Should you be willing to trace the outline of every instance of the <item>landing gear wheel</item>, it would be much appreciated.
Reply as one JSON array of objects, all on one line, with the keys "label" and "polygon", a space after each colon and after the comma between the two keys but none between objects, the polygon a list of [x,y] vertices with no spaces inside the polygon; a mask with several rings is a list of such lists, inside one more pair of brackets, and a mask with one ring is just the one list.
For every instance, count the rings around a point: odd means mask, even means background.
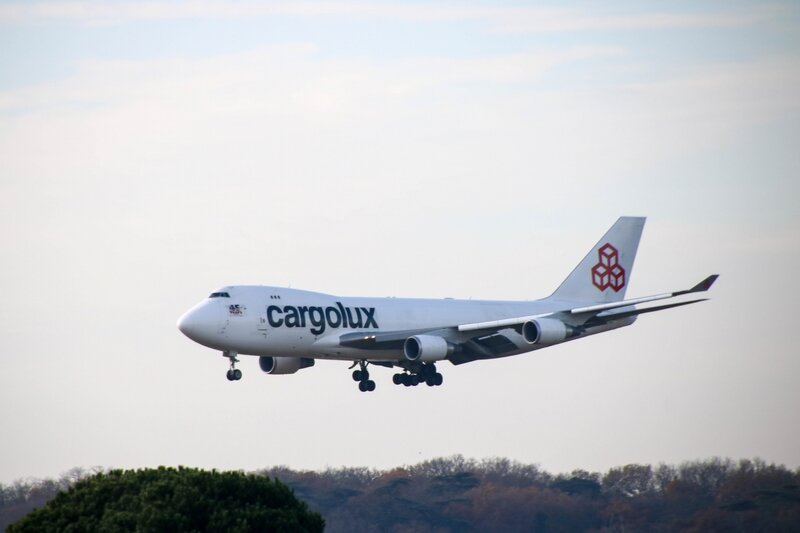
[{"label": "landing gear wheel", "polygon": [[367,363],[364,359],[353,364],[358,364],[360,368],[353,371],[352,376],[353,380],[359,382],[359,390],[362,392],[374,391],[376,386],[373,380],[368,379],[370,375],[367,369]]},{"label": "landing gear wheel", "polygon": [[411,377],[410,382],[412,386],[418,386],[421,381],[421,379],[419,375],[415,374],[413,375],[411,375]]},{"label": "landing gear wheel", "polygon": [[393,375],[392,380],[395,385],[401,385],[403,382],[403,374],[402,374],[397,373]]},{"label": "landing gear wheel", "polygon": [[359,390],[362,392],[370,392],[375,390],[376,389],[376,385],[374,381],[370,380],[364,380],[359,383]]},{"label": "landing gear wheel", "polygon": [[425,384],[430,387],[436,386],[435,385],[435,377],[431,376],[428,376],[425,380]]},{"label": "landing gear wheel", "polygon": [[435,386],[441,386],[443,383],[443,375],[440,373],[436,373],[434,376],[434,380]]},{"label": "landing gear wheel", "polygon": [[237,352],[233,351],[227,351],[227,350],[222,353],[223,357],[228,358],[230,362],[230,367],[226,374],[226,378],[230,381],[233,381],[241,379],[242,375],[241,371],[235,368],[236,363],[240,361],[237,358]]}]

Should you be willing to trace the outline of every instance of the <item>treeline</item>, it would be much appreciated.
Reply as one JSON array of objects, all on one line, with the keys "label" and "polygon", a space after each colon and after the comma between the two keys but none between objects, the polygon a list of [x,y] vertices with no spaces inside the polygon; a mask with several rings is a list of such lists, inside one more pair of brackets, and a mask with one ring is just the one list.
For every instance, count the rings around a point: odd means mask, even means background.
[{"label": "treeline", "polygon": [[[714,531],[781,532],[800,531],[800,472],[759,460],[708,459],[674,466],[633,464],[612,469],[602,474],[580,470],[555,476],[532,465],[504,459],[471,460],[458,455],[394,469],[340,468],[317,472],[275,467],[256,472],[282,481],[294,490],[296,496],[325,518],[327,532],[361,531],[368,532],[524,531],[528,532],[617,531]],[[58,491],[72,484],[82,471],[73,471],[59,480],[23,481],[0,487],[0,526],[4,526],[52,497]]]},{"label": "treeline", "polygon": [[357,468],[332,469],[322,472],[299,472],[286,468],[264,469],[260,473],[279,478],[295,490],[296,495],[325,517],[328,532],[353,531],[524,531],[528,532],[619,531],[747,531],[800,532],[800,470],[794,471],[759,460],[712,459],[685,463],[678,466],[633,464],[611,469],[604,474],[578,470],[569,474],[554,476],[536,466],[503,459],[472,460],[454,456],[426,461],[413,466],[385,471]]}]

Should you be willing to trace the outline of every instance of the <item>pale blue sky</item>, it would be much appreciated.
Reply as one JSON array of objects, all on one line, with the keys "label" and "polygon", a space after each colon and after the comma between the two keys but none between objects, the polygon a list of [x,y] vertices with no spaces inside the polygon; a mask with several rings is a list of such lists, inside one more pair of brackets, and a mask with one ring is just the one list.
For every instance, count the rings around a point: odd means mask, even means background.
[{"label": "pale blue sky", "polygon": [[[449,3],[91,2],[0,2],[0,258],[6,306],[0,308],[4,355],[0,360],[0,483],[24,476],[53,476],[74,466],[148,466],[167,464],[253,469],[280,463],[299,468],[351,465],[389,467],[441,455],[506,456],[557,471],[606,468],[632,462],[676,462],[712,456],[754,457],[800,467],[799,391],[792,304],[800,297],[800,98],[800,9],[793,2],[617,3],[601,9],[593,3]],[[547,296],[619,215],[649,216],[628,294],[638,296],[688,287],[714,271],[722,276],[705,304],[644,317],[631,328],[508,360],[444,368],[446,387],[426,390],[393,387],[387,370],[373,395],[359,394],[343,364],[323,363],[292,376],[263,376],[254,359],[243,361],[244,380],[228,384],[222,357],[185,339],[175,328],[176,317],[218,286],[240,282],[285,285],[340,294],[526,299]]]}]

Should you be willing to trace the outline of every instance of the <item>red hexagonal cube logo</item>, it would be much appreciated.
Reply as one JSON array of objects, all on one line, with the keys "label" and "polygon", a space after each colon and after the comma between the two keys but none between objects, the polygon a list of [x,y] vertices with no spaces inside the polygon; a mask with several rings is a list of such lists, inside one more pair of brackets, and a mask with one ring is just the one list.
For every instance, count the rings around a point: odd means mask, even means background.
[{"label": "red hexagonal cube logo", "polygon": [[609,288],[617,292],[625,286],[625,270],[619,265],[619,255],[617,249],[608,242],[599,248],[598,253],[598,263],[591,268],[592,282],[599,290],[603,291]]}]

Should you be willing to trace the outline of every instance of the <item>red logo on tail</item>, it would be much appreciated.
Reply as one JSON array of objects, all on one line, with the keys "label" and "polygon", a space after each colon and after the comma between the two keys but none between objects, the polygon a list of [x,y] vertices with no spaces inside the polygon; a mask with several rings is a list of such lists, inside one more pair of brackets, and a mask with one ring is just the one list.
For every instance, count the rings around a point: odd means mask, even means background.
[{"label": "red logo on tail", "polygon": [[592,267],[592,282],[599,290],[603,291],[610,288],[617,292],[625,286],[625,271],[619,264],[619,255],[617,249],[610,244],[606,243],[598,249],[599,262]]}]

